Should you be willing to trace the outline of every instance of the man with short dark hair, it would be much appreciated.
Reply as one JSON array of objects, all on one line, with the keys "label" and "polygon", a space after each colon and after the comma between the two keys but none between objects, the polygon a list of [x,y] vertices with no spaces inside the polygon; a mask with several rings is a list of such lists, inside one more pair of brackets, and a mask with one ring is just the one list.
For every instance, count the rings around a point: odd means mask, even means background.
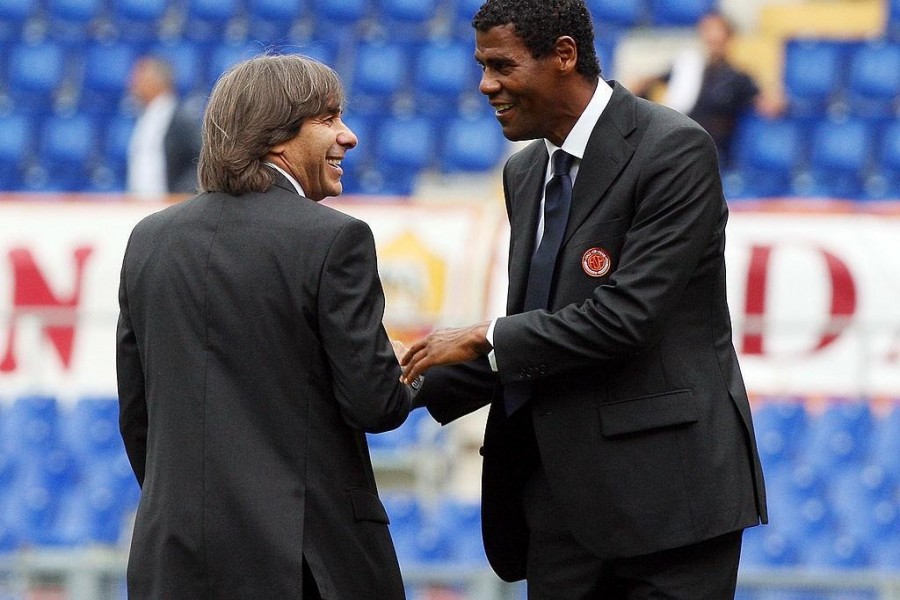
[{"label": "man with short dark hair", "polygon": [[699,125],[677,112],[635,97],[618,83],[600,80],[590,16],[582,0],[488,0],[475,16],[476,58],[484,70],[480,86],[508,140],[537,140],[510,158],[503,171],[503,187],[511,230],[507,316],[473,326],[437,331],[412,346],[402,360],[407,382],[426,374],[417,399],[443,424],[490,403],[483,450],[483,534],[486,553],[495,571],[505,580],[527,579],[529,600],[617,600],[622,599],[721,600],[734,596],[743,529],[767,520],[763,480],[748,401],[734,349],[726,297],[724,257],[726,213],[714,143]]},{"label": "man with short dark hair", "polygon": [[385,512],[378,495],[365,434],[398,428],[410,412],[411,391],[400,383],[400,368],[382,323],[384,304],[372,233],[365,223],[317,202],[341,194],[342,160],[358,141],[341,119],[345,93],[335,71],[320,62],[296,56],[261,56],[236,65],[217,82],[205,112],[199,174],[203,193],[143,219],[130,236],[121,274],[117,362],[121,433],[141,491],[128,567],[128,591],[130,600],[404,599],[404,590]]}]

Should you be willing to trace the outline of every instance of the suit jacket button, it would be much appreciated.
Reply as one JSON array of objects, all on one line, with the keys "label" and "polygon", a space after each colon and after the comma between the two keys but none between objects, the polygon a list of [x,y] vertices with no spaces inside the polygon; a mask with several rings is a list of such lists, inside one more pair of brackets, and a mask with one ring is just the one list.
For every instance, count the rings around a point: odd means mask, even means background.
[{"label": "suit jacket button", "polygon": [[480,446],[478,450],[478,454],[483,457],[485,453],[485,449],[484,446]]}]

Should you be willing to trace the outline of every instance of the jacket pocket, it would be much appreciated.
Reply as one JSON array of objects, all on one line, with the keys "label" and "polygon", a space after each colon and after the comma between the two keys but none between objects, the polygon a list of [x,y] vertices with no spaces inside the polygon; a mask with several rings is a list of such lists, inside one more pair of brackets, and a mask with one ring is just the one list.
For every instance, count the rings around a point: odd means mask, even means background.
[{"label": "jacket pocket", "polygon": [[599,405],[601,432],[605,438],[656,429],[694,423],[699,420],[699,411],[690,389],[684,389],[633,398]]},{"label": "jacket pocket", "polygon": [[369,490],[360,488],[356,488],[349,491],[355,519],[360,520],[389,524],[389,518],[383,505],[377,495]]}]

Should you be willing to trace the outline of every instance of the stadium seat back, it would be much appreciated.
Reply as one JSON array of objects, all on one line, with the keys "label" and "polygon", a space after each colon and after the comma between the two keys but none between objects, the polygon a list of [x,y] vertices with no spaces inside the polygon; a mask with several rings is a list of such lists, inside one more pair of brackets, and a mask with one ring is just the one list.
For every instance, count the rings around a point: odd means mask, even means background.
[{"label": "stadium seat back", "polygon": [[610,26],[630,28],[637,25],[645,20],[648,7],[645,0],[587,0],[587,6],[594,20],[598,27]]},{"label": "stadium seat back", "polygon": [[444,130],[441,152],[441,170],[448,173],[459,172],[482,172],[496,167],[505,155],[507,143],[498,124],[492,116],[484,115],[477,115],[473,117],[460,116],[450,119]]},{"label": "stadium seat back", "polygon": [[56,94],[62,86],[67,72],[65,54],[60,44],[52,42],[42,42],[35,44],[15,44],[10,51],[7,76],[8,92],[17,107],[23,110],[37,113],[47,111],[53,107]]},{"label": "stadium seat back", "polygon": [[659,26],[688,26],[696,24],[703,15],[714,9],[716,5],[715,0],[650,0],[653,23]]},{"label": "stadium seat back", "polygon": [[263,52],[263,47],[256,43],[248,43],[246,44],[221,44],[217,45],[211,50],[207,66],[207,85],[211,89],[220,76],[227,71],[230,67],[239,62],[253,57]]},{"label": "stadium seat back", "polygon": [[837,98],[842,85],[842,75],[845,71],[846,55],[846,43],[825,40],[807,40],[790,40],[785,46],[784,81],[785,91],[788,98],[790,113],[800,116],[824,115]]},{"label": "stadium seat back", "polygon": [[95,114],[109,114],[118,111],[127,93],[132,70],[136,57],[136,51],[133,45],[122,43],[112,44],[92,44],[86,50],[84,60],[84,74],[80,90],[79,107],[83,111]]},{"label": "stadium seat back", "polygon": [[4,0],[0,5],[0,40],[15,39],[21,31],[24,24],[28,19],[36,15],[38,7],[38,0]]},{"label": "stadium seat back", "polygon": [[438,3],[436,0],[380,0],[379,11],[384,19],[400,23],[417,24],[422,24],[427,22],[435,17],[437,13]]},{"label": "stadium seat back", "polygon": [[369,12],[370,8],[368,0],[313,0],[313,14],[315,14],[317,19],[336,24],[351,25],[356,23],[364,18]]},{"label": "stadium seat back", "polygon": [[170,64],[173,71],[174,84],[178,92],[182,97],[187,96],[199,86],[205,84],[202,67],[204,63],[201,45],[188,41],[179,41],[168,43],[158,43],[151,47],[150,53],[165,60]]},{"label": "stadium seat back", "polygon": [[858,172],[866,168],[872,158],[873,148],[873,133],[868,122],[859,119],[848,119],[839,121],[829,120],[820,123],[813,129],[810,157],[810,163],[813,168]]},{"label": "stadium seat back", "polygon": [[101,15],[104,9],[104,0],[47,0],[48,18],[48,33],[51,38],[65,42],[83,42],[91,36],[93,30],[92,22]]},{"label": "stadium seat back", "polygon": [[851,112],[863,116],[892,116],[900,101],[900,42],[891,43],[884,41],[876,43],[863,44],[854,52],[850,64],[848,87],[848,97]]},{"label": "stadium seat back", "polygon": [[456,41],[439,41],[423,45],[417,53],[414,76],[414,87],[417,94],[435,95],[442,100],[442,107],[446,111],[447,101],[454,102],[464,92],[475,90],[478,73],[477,63],[473,60],[470,45]]},{"label": "stadium seat back", "polygon": [[33,134],[31,121],[27,116],[20,114],[11,114],[7,115],[0,115],[0,189],[8,190],[17,188],[20,182],[21,171],[33,148]]},{"label": "stadium seat back", "polygon": [[413,171],[419,171],[430,165],[435,160],[435,132],[432,120],[424,117],[390,117],[381,123],[376,133],[375,148],[376,160],[388,168],[402,169]]},{"label": "stadium seat back", "polygon": [[228,26],[232,19],[238,16],[239,9],[238,0],[187,0],[186,17],[184,25],[184,34],[189,39],[201,42],[217,41],[225,38],[228,31]]},{"label": "stadium seat back", "polygon": [[161,33],[161,29],[166,17],[169,6],[168,0],[111,0],[111,13],[112,19],[122,39],[139,43],[156,41]]},{"label": "stadium seat back", "polygon": [[246,7],[250,38],[263,41],[280,39],[288,36],[295,23],[306,11],[306,2],[302,0],[248,0]]}]

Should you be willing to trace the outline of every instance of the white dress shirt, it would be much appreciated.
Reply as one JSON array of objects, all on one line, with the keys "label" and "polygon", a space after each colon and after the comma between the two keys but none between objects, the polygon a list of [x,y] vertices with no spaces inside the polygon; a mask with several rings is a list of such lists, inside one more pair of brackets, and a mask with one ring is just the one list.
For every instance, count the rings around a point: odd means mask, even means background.
[{"label": "white dress shirt", "polygon": [[297,192],[301,196],[306,197],[306,196],[299,182],[294,179],[290,174],[276,164],[266,161],[264,164],[268,165],[279,172],[286,177],[293,186]]},{"label": "white dress shirt", "polygon": [[164,139],[177,106],[175,95],[163,94],[152,100],[146,107],[137,120],[129,143],[127,173],[127,190],[141,199],[157,200],[168,194],[166,163],[164,145]]}]

